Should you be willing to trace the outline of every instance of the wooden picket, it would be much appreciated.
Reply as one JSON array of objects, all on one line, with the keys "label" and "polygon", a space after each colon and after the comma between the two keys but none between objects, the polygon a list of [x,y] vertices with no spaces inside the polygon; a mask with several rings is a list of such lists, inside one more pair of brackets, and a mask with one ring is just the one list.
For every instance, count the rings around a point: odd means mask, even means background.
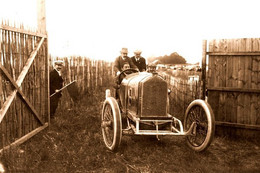
[{"label": "wooden picket", "polygon": [[48,61],[47,57],[48,53],[47,46],[47,35],[26,30],[21,26],[17,28],[2,23],[0,26],[0,54],[1,60],[0,67],[1,71],[0,80],[0,138],[0,151],[13,145],[20,144],[43,129],[48,126]]}]

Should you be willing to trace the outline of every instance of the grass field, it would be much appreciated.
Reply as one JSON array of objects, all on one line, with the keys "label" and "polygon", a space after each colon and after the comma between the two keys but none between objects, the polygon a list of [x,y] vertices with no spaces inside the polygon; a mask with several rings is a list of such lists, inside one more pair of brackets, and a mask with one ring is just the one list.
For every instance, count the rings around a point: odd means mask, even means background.
[{"label": "grass field", "polygon": [[194,152],[186,145],[184,137],[163,137],[158,141],[155,137],[143,136],[123,136],[121,144],[117,153],[108,151],[105,147],[101,134],[100,125],[100,118],[102,103],[104,99],[104,91],[91,95],[87,95],[76,105],[70,109],[64,110],[59,106],[55,119],[51,120],[51,126],[38,134],[25,143],[16,148],[13,148],[1,154],[0,161],[5,166],[6,172],[104,172],[146,172],[150,173],[169,172],[260,172],[260,144],[254,140],[248,141],[241,139],[234,140],[223,137],[216,137],[212,144],[205,152],[199,153]]}]

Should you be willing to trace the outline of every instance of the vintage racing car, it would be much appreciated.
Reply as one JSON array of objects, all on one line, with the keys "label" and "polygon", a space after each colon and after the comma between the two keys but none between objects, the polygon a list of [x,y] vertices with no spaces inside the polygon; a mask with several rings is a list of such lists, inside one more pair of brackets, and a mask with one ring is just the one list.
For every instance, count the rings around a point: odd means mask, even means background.
[{"label": "vintage racing car", "polygon": [[117,149],[120,144],[122,135],[128,134],[139,135],[153,135],[158,136],[163,135],[186,136],[188,146],[197,151],[203,151],[209,146],[213,139],[215,131],[215,120],[213,112],[210,106],[206,101],[198,99],[191,102],[187,108],[184,117],[184,124],[178,119],[169,114],[168,110],[169,106],[169,91],[166,80],[157,73],[138,72],[134,69],[127,69],[121,72],[120,77],[124,76],[122,81],[117,90],[118,94],[117,98],[112,97],[109,89],[106,90],[106,98],[103,104],[101,119],[101,126],[104,143],[108,149],[113,151]]}]

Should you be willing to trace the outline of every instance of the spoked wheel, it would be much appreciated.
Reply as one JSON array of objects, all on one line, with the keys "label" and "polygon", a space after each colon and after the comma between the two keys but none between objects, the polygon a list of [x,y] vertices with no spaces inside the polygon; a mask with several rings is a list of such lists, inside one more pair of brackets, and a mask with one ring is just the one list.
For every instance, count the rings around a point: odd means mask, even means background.
[{"label": "spoked wheel", "polygon": [[122,125],[121,116],[118,104],[114,98],[112,97],[107,97],[103,105],[103,108],[101,118],[101,126],[103,138],[105,144],[108,149],[113,151],[117,149],[120,144],[122,135]]},{"label": "spoked wheel", "polygon": [[186,131],[189,129],[193,122],[195,122],[195,126],[191,134],[186,137],[188,146],[192,148],[193,150],[198,151],[202,151],[206,149],[210,144],[212,141],[214,137],[215,129],[215,118],[212,110],[209,104],[206,102],[202,100],[194,100],[188,107],[185,114],[184,123],[184,127]]}]

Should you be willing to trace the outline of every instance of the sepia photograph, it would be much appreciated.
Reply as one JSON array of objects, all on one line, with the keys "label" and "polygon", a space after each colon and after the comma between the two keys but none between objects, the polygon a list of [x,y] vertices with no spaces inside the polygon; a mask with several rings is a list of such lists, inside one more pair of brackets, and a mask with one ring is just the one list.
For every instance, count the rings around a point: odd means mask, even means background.
[{"label": "sepia photograph", "polygon": [[260,172],[260,43],[259,2],[255,0],[126,0],[0,0],[0,173],[128,173],[217,173],[221,172],[244,173],[253,173]]}]

